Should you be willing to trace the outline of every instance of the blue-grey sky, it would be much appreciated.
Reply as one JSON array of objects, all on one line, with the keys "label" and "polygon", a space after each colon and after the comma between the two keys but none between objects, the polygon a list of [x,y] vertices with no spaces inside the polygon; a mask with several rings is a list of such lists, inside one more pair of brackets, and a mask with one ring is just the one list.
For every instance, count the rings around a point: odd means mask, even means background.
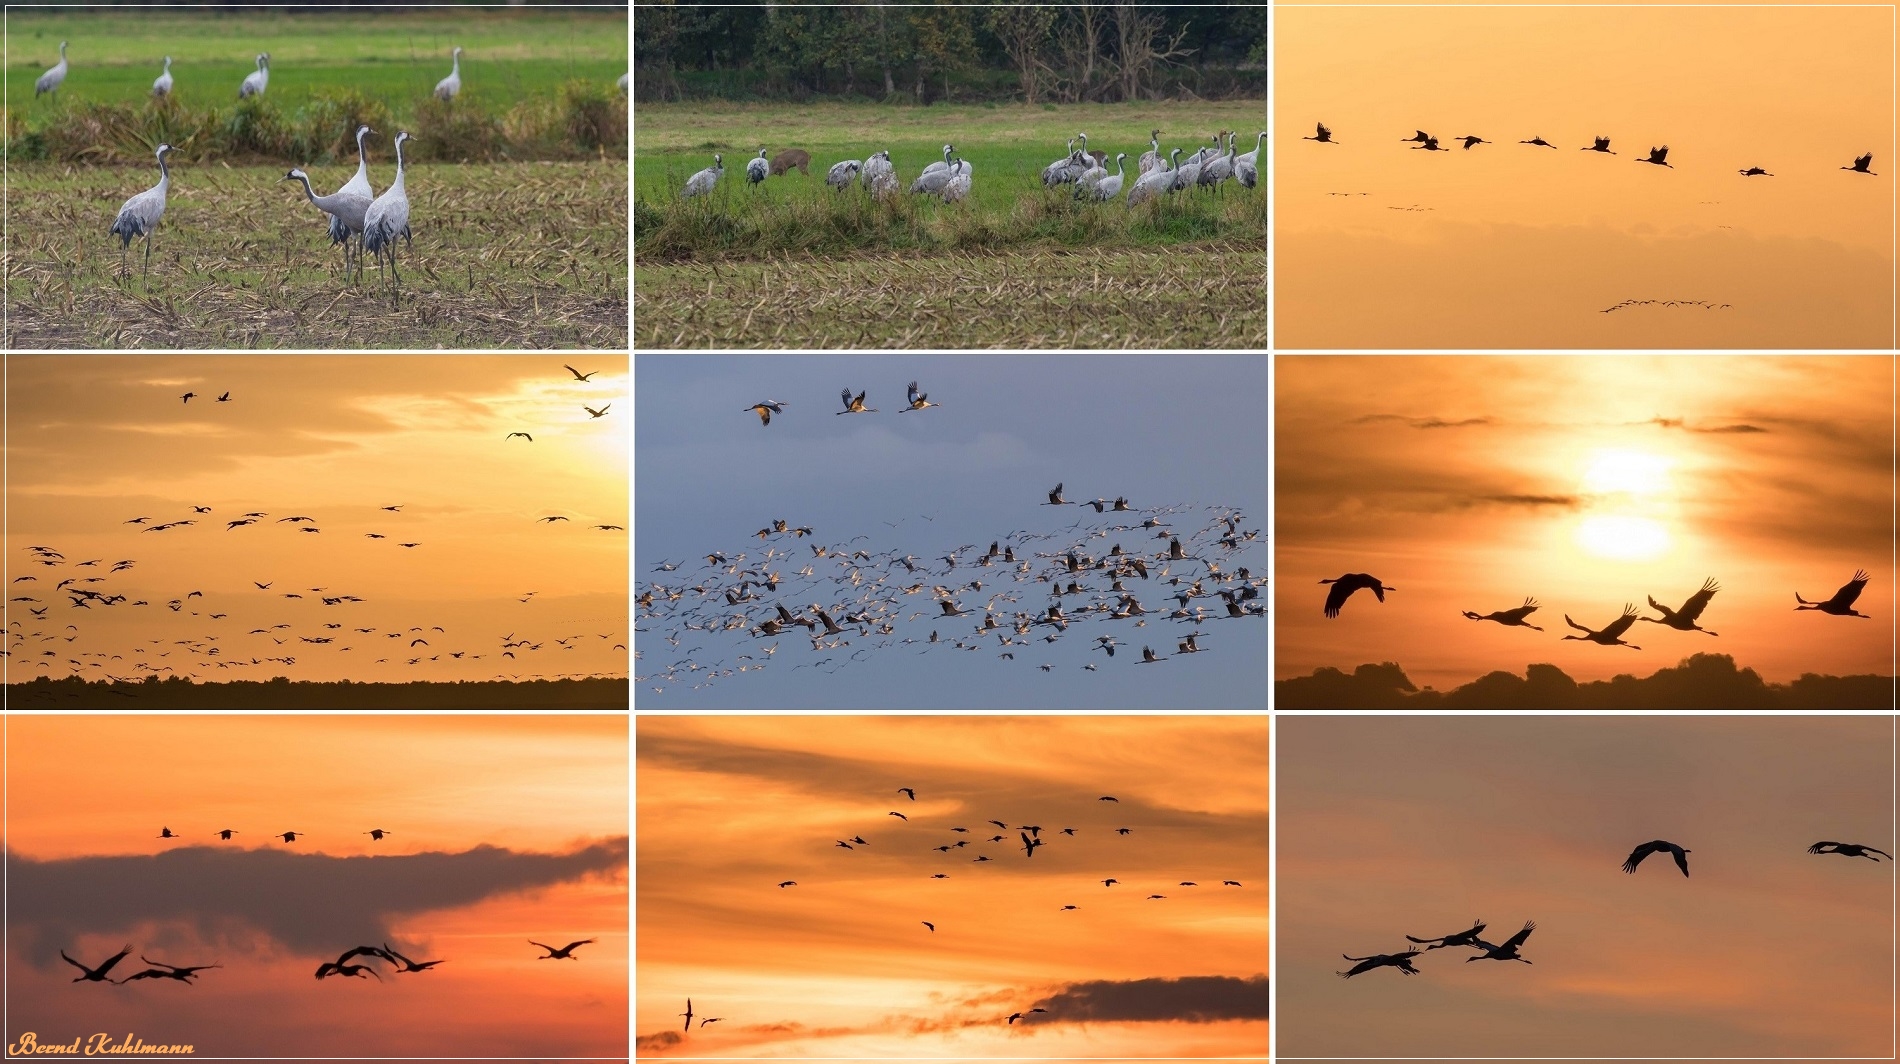
[{"label": "blue-grey sky", "polygon": [[[666,607],[673,617],[702,600],[696,622],[745,616],[755,626],[780,602],[800,617],[819,602],[848,630],[849,645],[814,651],[803,627],[760,639],[740,630],[684,630],[679,620],[641,620],[636,633],[636,702],[644,708],[1265,708],[1265,618],[1231,619],[1203,563],[1159,560],[1169,541],[1142,529],[1085,538],[1091,530],[1136,525],[1154,515],[1180,535],[1188,553],[1214,560],[1226,574],[1246,566],[1257,583],[1266,577],[1268,364],[1265,355],[783,355],[636,356],[635,579],[637,590],[736,585],[739,578],[707,567],[706,555],[717,550],[753,569],[768,549],[790,552],[763,564],[782,576],[778,591],[733,606],[689,591]],[[1122,581],[1147,611],[1146,624],[1090,613],[1047,644],[1048,626],[1019,637],[1007,624],[1016,612],[1042,614],[1052,601],[1045,554],[1075,548],[1099,558],[1116,546],[1150,559],[1150,578]],[[893,634],[861,636],[833,607],[857,600],[888,566],[881,560],[863,569],[857,588],[844,583],[839,561],[814,557],[811,545],[914,556],[917,574],[897,565],[887,587],[925,586],[897,599]],[[1010,535],[1033,571],[1019,583],[1011,565],[975,566],[989,544]],[[1180,591],[1201,578],[1208,618],[1195,625],[1165,618]],[[1041,506],[1058,481],[1072,502],[1125,496],[1137,512],[1096,514],[1092,506]],[[942,617],[933,586],[965,586],[976,579],[984,586],[954,595],[967,617]],[[1238,511],[1238,531],[1262,534],[1224,550],[1218,514]],[[879,413],[841,416],[840,390],[847,385]],[[811,537],[754,536],[776,519],[813,529]],[[1007,637],[1029,642],[1004,648],[998,633],[974,634],[991,604]],[[906,384],[914,378],[937,408],[904,412]],[[787,404],[766,427],[745,407],[769,399]],[[1066,613],[1117,595],[1064,595]],[[1203,653],[1177,656],[1177,644],[1195,630]],[[1115,658],[1090,650],[1099,635],[1119,641]],[[1076,575],[1084,588],[1108,589],[1107,573]],[[760,664],[767,667],[714,678],[710,671]],[[1139,665],[1144,644],[1167,659]],[[967,544],[952,572],[943,556]],[[956,651],[957,638],[981,649]]]}]

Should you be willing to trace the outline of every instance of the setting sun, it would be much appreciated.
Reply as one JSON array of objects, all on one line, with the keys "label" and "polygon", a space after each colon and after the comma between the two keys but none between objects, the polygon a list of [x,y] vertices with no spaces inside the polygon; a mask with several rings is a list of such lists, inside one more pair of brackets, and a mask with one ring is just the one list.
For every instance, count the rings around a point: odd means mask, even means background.
[{"label": "setting sun", "polygon": [[1579,524],[1576,534],[1577,543],[1587,552],[1598,557],[1623,560],[1650,560],[1664,553],[1670,545],[1668,533],[1660,522],[1644,517],[1600,515],[1586,518]]}]

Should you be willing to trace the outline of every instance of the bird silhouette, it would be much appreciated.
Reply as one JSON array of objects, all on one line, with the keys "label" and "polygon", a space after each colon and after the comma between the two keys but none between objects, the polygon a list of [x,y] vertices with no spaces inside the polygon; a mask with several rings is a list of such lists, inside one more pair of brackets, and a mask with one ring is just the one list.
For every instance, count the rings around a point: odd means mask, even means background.
[{"label": "bird silhouette", "polygon": [[784,881],[777,884],[778,887],[782,889],[788,887],[795,886],[797,885],[796,881]]},{"label": "bird silhouette", "polygon": [[537,959],[579,959],[572,955],[572,951],[582,945],[597,941],[592,939],[573,941],[558,949],[529,939],[532,944],[548,951],[548,954]]},{"label": "bird silhouette", "polygon": [[1528,623],[1526,619],[1528,615],[1540,608],[1534,598],[1526,597],[1522,606],[1513,609],[1482,615],[1469,611],[1462,612],[1464,617],[1479,621],[1487,620],[1494,621],[1506,626],[1522,626],[1541,632],[1542,628]]},{"label": "bird silhouette", "polygon": [[1622,866],[1624,873],[1633,874],[1640,863],[1650,854],[1660,851],[1668,851],[1672,853],[1676,864],[1686,879],[1689,874],[1686,856],[1689,851],[1676,844],[1661,840],[1655,840],[1641,845],[1634,849]]},{"label": "bird silhouette", "polygon": [[189,400],[194,397],[197,397],[198,393],[191,391],[189,391],[180,397],[184,404],[188,404]]},{"label": "bird silhouette", "polygon": [[106,974],[129,953],[132,947],[128,944],[120,953],[104,961],[96,968],[90,968],[67,955],[63,949],[59,952],[62,958],[80,970],[83,974],[71,981],[111,982]]},{"label": "bird silhouette", "polygon": [[925,926],[934,934],[935,927],[933,922],[925,921],[919,921]]},{"label": "bird silhouette", "polygon": [[366,973],[381,982],[380,976],[374,969],[367,965],[356,965],[332,963],[325,963],[319,967],[315,977],[320,980],[332,975],[339,975],[345,977],[361,977]]},{"label": "bird silhouette", "polygon": [[892,811],[887,814],[888,815],[896,817],[907,822],[908,817],[900,812]]},{"label": "bird silhouette", "polygon": [[1415,143],[1423,144],[1436,139],[1422,130],[1417,130],[1413,136],[1408,138],[1402,138],[1401,143]]},{"label": "bird silhouette", "polygon": [[908,384],[907,405],[899,412],[905,412],[913,410],[921,410],[931,407],[939,407],[942,405],[929,402],[926,394],[919,392],[917,381],[913,381]]},{"label": "bird silhouette", "polygon": [[1450,150],[1441,147],[1436,137],[1429,137],[1422,143],[1411,150],[1441,151]]},{"label": "bird silhouette", "polygon": [[231,836],[239,832],[234,829],[224,829],[214,833],[222,839],[226,841],[230,840]]},{"label": "bird silhouette", "polygon": [[1592,641],[1606,646],[1620,645],[1640,650],[1638,646],[1626,642],[1620,638],[1631,626],[1637,618],[1638,613],[1632,604],[1626,604],[1621,615],[1600,631],[1594,631],[1577,623],[1566,614],[1565,619],[1570,626],[1586,633],[1582,636],[1568,635],[1561,638],[1567,640]]},{"label": "bird silhouette", "polygon": [[518,436],[526,439],[530,442],[533,442],[533,438],[528,432],[511,432],[504,438],[506,439]]},{"label": "bird silhouette", "polygon": [[1067,501],[1062,498],[1064,484],[1058,483],[1055,488],[1048,492],[1048,502],[1044,505],[1073,505],[1073,503]]},{"label": "bird silhouette", "polygon": [[1838,854],[1851,857],[1865,857],[1878,863],[1879,858],[1871,855],[1877,854],[1891,861],[1892,856],[1883,851],[1867,845],[1825,841],[1815,843],[1806,851],[1811,854]]},{"label": "bird silhouette", "polygon": [[610,403],[605,405],[598,412],[592,408],[583,405],[583,409],[588,413],[592,419],[597,419],[603,417],[612,405]]},{"label": "bird silhouette", "polygon": [[1853,579],[1839,589],[1832,598],[1823,602],[1810,602],[1796,593],[1797,605],[1796,610],[1814,610],[1838,616],[1852,616],[1870,619],[1869,615],[1860,613],[1852,608],[1870,578],[1866,571],[1856,570]]},{"label": "bird silhouette", "polygon": [[372,829],[363,833],[371,835],[373,841],[380,841],[385,835],[393,833],[383,829]]},{"label": "bird silhouette", "polygon": [[1668,145],[1658,147],[1652,147],[1647,158],[1633,160],[1642,163],[1647,163],[1672,168],[1671,164],[1666,162],[1666,157],[1669,150]]},{"label": "bird silhouette", "polygon": [[1761,167],[1751,167],[1737,172],[1743,177],[1753,176],[1775,176]]},{"label": "bird silhouette", "polygon": [[839,415],[872,412],[877,412],[876,408],[867,408],[864,404],[866,392],[862,391],[854,398],[847,386],[841,394],[845,409],[834,413]]},{"label": "bird silhouette", "polygon": [[1488,926],[1481,921],[1475,919],[1471,929],[1436,938],[1420,938],[1407,935],[1403,936],[1409,941],[1421,944],[1427,944],[1427,951],[1448,946],[1475,945],[1479,935]]},{"label": "bird silhouette", "polygon": [[1500,946],[1495,946],[1479,940],[1471,944],[1486,951],[1480,956],[1467,958],[1466,963],[1488,959],[1497,960],[1517,960],[1528,964],[1532,963],[1519,955],[1518,950],[1524,943],[1535,928],[1535,922],[1527,920],[1522,929]]},{"label": "bird silhouette", "polygon": [[279,833],[277,837],[280,837],[285,843],[294,843],[300,835],[307,834],[303,832],[289,831],[287,832]]},{"label": "bird silhouette", "polygon": [[216,398],[215,402],[230,402],[230,392],[226,391]]},{"label": "bird silhouette", "polygon": [[139,979],[154,978],[169,978],[189,984],[192,977],[199,971],[221,967],[221,965],[175,966],[140,956],[143,963],[156,966],[118,981],[119,986]]},{"label": "bird silhouette", "polygon": [[1518,142],[1522,144],[1541,146],[1554,149],[1556,147],[1539,136],[1534,136],[1533,138]]},{"label": "bird silhouette", "polygon": [[1488,144],[1493,143],[1476,136],[1466,136],[1454,138],[1463,142],[1465,150],[1468,150],[1477,144]]},{"label": "bird silhouette", "polygon": [[583,374],[572,366],[564,364],[564,368],[568,370],[576,381],[587,382],[591,376],[595,375],[600,371],[590,371],[589,373]]},{"label": "bird silhouette", "polygon": [[1335,144],[1340,143],[1333,139],[1332,131],[1322,123],[1316,123],[1316,135],[1299,138],[1323,143],[1330,143]]},{"label": "bird silhouette", "polygon": [[160,835],[155,838],[167,839],[180,837],[179,836],[171,832],[169,827],[162,827]]},{"label": "bird silhouette", "polygon": [[1595,151],[1608,154],[1617,154],[1609,149],[1610,138],[1606,137],[1595,137],[1593,145],[1579,150]]},{"label": "bird silhouette", "polygon": [[415,961],[393,950],[386,942],[383,947],[384,955],[400,966],[397,970],[403,973],[408,973],[424,971],[445,962],[440,960],[421,962]]},{"label": "bird silhouette", "polygon": [[694,1014],[692,1008],[691,999],[687,998],[687,1010],[683,1013],[677,1015],[683,1015],[685,1018],[684,1030],[690,1031]]},{"label": "bird silhouette", "polygon": [[1706,580],[1700,590],[1690,597],[1679,610],[1673,611],[1659,603],[1652,597],[1648,597],[1649,606],[1663,613],[1662,619],[1641,617],[1640,620],[1661,624],[1683,631],[1700,631],[1715,637],[1717,633],[1701,628],[1696,622],[1720,588],[1712,577]]},{"label": "bird silhouette", "polygon": [[1379,601],[1384,602],[1384,593],[1397,588],[1383,585],[1379,579],[1364,573],[1346,573],[1342,577],[1322,579],[1319,584],[1334,584],[1327,597],[1324,610],[1327,617],[1336,618],[1348,598],[1356,591],[1362,589],[1372,589]]},{"label": "bird silhouette", "polygon": [[755,404],[745,409],[750,412],[756,412],[761,420],[762,425],[769,425],[773,413],[782,413],[783,408],[786,404],[780,401],[772,400],[767,400]]},{"label": "bird silhouette", "polygon": [[1413,964],[1420,951],[1414,948],[1403,954],[1382,954],[1363,957],[1354,957],[1342,955],[1343,959],[1359,962],[1351,970],[1334,973],[1342,978],[1349,978],[1380,967],[1390,966],[1396,968],[1404,975],[1419,974]]},{"label": "bird silhouette", "polygon": [[897,788],[897,792],[906,794],[910,800],[915,801],[915,793],[913,788],[905,787]]},{"label": "bird silhouette", "polygon": [[1845,166],[1840,169],[1876,176],[1869,168],[1873,159],[1873,154],[1869,152],[1856,158],[1852,166]]}]

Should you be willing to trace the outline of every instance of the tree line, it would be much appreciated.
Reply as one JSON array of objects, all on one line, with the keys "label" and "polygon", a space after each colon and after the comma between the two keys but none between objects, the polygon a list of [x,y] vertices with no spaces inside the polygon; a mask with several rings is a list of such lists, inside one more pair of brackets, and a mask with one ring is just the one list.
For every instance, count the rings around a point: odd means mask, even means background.
[{"label": "tree line", "polygon": [[969,102],[1013,100],[1031,104],[1266,96],[1268,8],[1265,4],[1206,7],[1078,0],[1059,6],[1024,6],[1002,0],[968,5],[945,2],[903,6],[873,2],[768,2],[758,8],[709,7],[665,1],[633,5],[633,91],[639,100],[681,100],[698,97],[793,99],[833,96],[922,104],[946,100]]}]

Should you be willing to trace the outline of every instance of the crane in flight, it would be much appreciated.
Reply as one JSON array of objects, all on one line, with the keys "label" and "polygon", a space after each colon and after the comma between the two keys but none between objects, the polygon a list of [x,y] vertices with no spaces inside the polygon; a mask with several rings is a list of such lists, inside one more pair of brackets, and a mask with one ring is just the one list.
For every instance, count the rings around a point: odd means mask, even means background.
[{"label": "crane in flight", "polygon": [[118,985],[145,978],[171,978],[188,984],[197,971],[221,967],[221,965],[208,965],[184,967],[153,961],[141,955],[141,960],[146,964],[156,966],[118,981]]},{"label": "crane in flight", "polygon": [[834,413],[839,415],[872,412],[877,412],[877,408],[867,408],[864,404],[866,392],[860,391],[854,399],[848,387],[842,390],[842,398],[845,409]]},{"label": "crane in flight", "polygon": [[1683,631],[1701,631],[1714,637],[1718,634],[1698,626],[1696,622],[1720,588],[1713,577],[1705,580],[1700,590],[1690,597],[1679,610],[1673,611],[1659,603],[1652,597],[1648,597],[1649,605],[1663,614],[1661,619],[1640,616],[1640,620],[1661,624]]},{"label": "crane in flight", "polygon": [[506,439],[518,436],[526,439],[530,442],[533,442],[533,438],[528,432],[511,432],[504,438]]},{"label": "crane in flight", "polygon": [[1510,610],[1494,612],[1490,614],[1480,615],[1471,611],[1464,611],[1462,616],[1477,621],[1491,620],[1506,626],[1522,626],[1541,632],[1543,628],[1528,623],[1526,617],[1540,608],[1535,598],[1527,597],[1521,606]]},{"label": "crane in flight", "polygon": [[1479,941],[1478,937],[1487,925],[1480,920],[1474,918],[1474,924],[1470,929],[1437,938],[1419,938],[1407,935],[1403,936],[1409,941],[1421,944],[1427,944],[1427,951],[1450,946],[1474,946]]},{"label": "crane in flight", "polygon": [[1878,176],[1869,169],[1874,155],[1870,152],[1856,158],[1853,165],[1839,168],[1873,176]]},{"label": "crane in flight", "polygon": [[1610,137],[1594,137],[1594,142],[1592,146],[1580,149],[1581,150],[1594,151],[1607,154],[1618,154],[1609,149]]},{"label": "crane in flight", "polygon": [[929,402],[926,394],[919,391],[917,381],[911,381],[908,386],[907,406],[901,412],[905,412],[913,410],[921,410],[931,407],[941,407],[941,405]]},{"label": "crane in flight", "polygon": [[1551,144],[1539,135],[1527,140],[1520,141],[1519,143],[1528,145],[1541,146],[1555,150],[1555,145]]},{"label": "crane in flight", "polygon": [[1672,853],[1676,864],[1686,879],[1689,874],[1686,856],[1689,851],[1676,844],[1661,840],[1656,840],[1642,844],[1634,849],[1622,867],[1625,874],[1633,874],[1640,863],[1651,853],[1666,851]]},{"label": "crane in flight", "polygon": [[611,406],[611,403],[605,405],[598,412],[590,407],[583,405],[583,409],[590,414],[590,418],[597,419],[604,416]]},{"label": "crane in flight", "polygon": [[1384,585],[1378,578],[1362,573],[1347,573],[1338,578],[1321,579],[1320,584],[1333,584],[1325,603],[1325,616],[1335,619],[1348,598],[1356,591],[1362,589],[1371,589],[1379,601],[1384,602],[1384,593],[1397,589]]},{"label": "crane in flight", "polygon": [[363,833],[371,835],[373,841],[380,841],[386,834],[394,834],[384,829],[371,829]]},{"label": "crane in flight", "polygon": [[1044,505],[1073,505],[1075,504],[1063,499],[1062,495],[1064,484],[1059,482],[1052,490],[1047,493],[1048,497],[1048,502]]},{"label": "crane in flight", "polygon": [[558,949],[529,939],[532,944],[550,952],[543,956],[536,959],[579,959],[572,955],[572,951],[581,945],[593,943],[597,940],[589,939],[572,942]]},{"label": "crane in flight", "polygon": [[1737,172],[1743,177],[1753,176],[1775,176],[1761,167],[1751,167]]},{"label": "crane in flight", "polygon": [[905,793],[910,800],[915,801],[915,794],[913,788],[905,787],[899,787],[896,792]]},{"label": "crane in flight", "polygon": [[1466,963],[1489,959],[1496,960],[1517,960],[1528,964],[1533,963],[1519,955],[1518,951],[1536,926],[1534,921],[1527,920],[1524,926],[1501,946],[1486,943],[1481,940],[1475,941],[1472,945],[1485,951],[1482,955],[1467,958]]},{"label": "crane in flight", "polygon": [[1420,952],[1415,947],[1402,954],[1379,954],[1358,958],[1342,955],[1343,959],[1359,962],[1351,970],[1334,973],[1342,978],[1349,978],[1385,966],[1395,967],[1404,975],[1418,974],[1418,970],[1412,966]]},{"label": "crane in flight", "polygon": [[1417,130],[1413,136],[1408,138],[1402,138],[1401,143],[1415,143],[1424,144],[1435,140],[1436,138],[1422,130]]},{"label": "crane in flight", "polygon": [[1851,857],[1865,857],[1878,863],[1879,858],[1871,855],[1877,854],[1891,861],[1893,856],[1883,851],[1867,845],[1825,841],[1821,841],[1808,848],[1807,852],[1811,854],[1838,854]]},{"label": "crane in flight", "polygon": [[587,382],[591,376],[595,375],[600,371],[593,371],[583,374],[572,366],[564,364],[564,368],[568,370],[574,379],[583,382]]},{"label": "crane in flight", "polygon": [[1594,631],[1577,623],[1566,614],[1565,619],[1570,626],[1586,633],[1584,636],[1566,635],[1561,639],[1568,640],[1590,641],[1607,646],[1621,645],[1640,650],[1639,646],[1625,642],[1621,637],[1632,625],[1639,615],[1632,604],[1626,604],[1622,614],[1600,631]]},{"label": "crane in flight", "polygon": [[1333,137],[1332,131],[1321,122],[1316,122],[1316,135],[1301,138],[1299,139],[1311,140],[1321,143],[1340,144]]},{"label": "crane in flight", "polygon": [[1665,145],[1660,147],[1652,147],[1649,151],[1648,158],[1633,160],[1641,163],[1648,163],[1673,168],[1666,160],[1669,147]]},{"label": "crane in flight", "polygon": [[445,961],[440,960],[421,962],[415,961],[395,951],[386,942],[383,947],[383,953],[394,962],[400,965],[398,971],[404,973],[425,971]]},{"label": "crane in flight", "polygon": [[773,413],[782,413],[784,402],[768,399],[744,409],[748,412],[754,412],[760,417],[762,426],[769,425]]},{"label": "crane in flight", "polygon": [[1475,136],[1468,135],[1463,137],[1453,138],[1462,142],[1466,151],[1478,144],[1489,144],[1494,143]]},{"label": "crane in flight", "polygon": [[1810,602],[1796,593],[1797,603],[1796,610],[1814,610],[1838,616],[1852,616],[1870,619],[1869,615],[1860,613],[1852,608],[1871,577],[1863,570],[1857,570],[1852,580],[1842,586],[1831,599],[1821,602]]},{"label": "crane in flight", "polygon": [[96,968],[90,968],[66,955],[63,948],[60,952],[61,957],[69,963],[81,970],[83,974],[71,981],[111,982],[106,974],[129,953],[132,947],[128,944],[120,953],[104,961]]}]

